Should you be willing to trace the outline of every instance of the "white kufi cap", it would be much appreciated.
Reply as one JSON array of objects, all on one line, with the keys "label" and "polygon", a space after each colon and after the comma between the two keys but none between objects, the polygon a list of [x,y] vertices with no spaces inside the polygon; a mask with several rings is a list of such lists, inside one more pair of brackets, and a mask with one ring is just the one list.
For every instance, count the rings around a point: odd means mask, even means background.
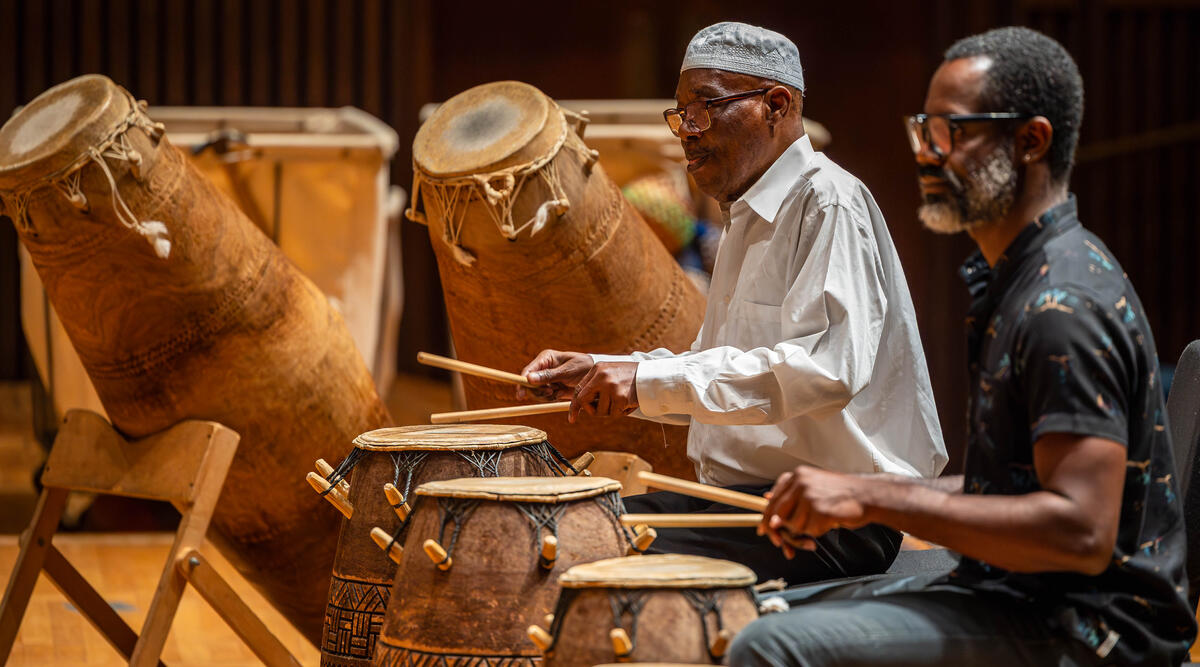
[{"label": "white kufi cap", "polygon": [[680,71],[701,68],[709,68],[762,77],[793,86],[803,92],[804,88],[803,72],[797,48],[791,40],[779,33],[759,27],[735,22],[721,22],[702,29],[691,40],[687,48]]}]

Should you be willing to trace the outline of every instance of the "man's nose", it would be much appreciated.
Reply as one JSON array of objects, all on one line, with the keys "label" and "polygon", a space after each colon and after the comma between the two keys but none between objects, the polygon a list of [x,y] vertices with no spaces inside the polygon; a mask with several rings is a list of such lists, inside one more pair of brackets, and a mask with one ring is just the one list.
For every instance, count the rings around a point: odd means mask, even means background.
[{"label": "man's nose", "polygon": [[696,129],[695,125],[693,123],[685,121],[680,127],[678,131],[678,135],[681,141],[698,141],[702,134],[702,131]]}]

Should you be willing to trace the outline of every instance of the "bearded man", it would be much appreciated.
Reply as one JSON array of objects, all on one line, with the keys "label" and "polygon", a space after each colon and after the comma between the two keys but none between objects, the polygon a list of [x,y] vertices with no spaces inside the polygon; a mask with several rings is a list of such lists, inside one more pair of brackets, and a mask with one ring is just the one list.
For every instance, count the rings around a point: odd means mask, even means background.
[{"label": "bearded man", "polygon": [[833,528],[879,522],[946,546],[963,556],[952,573],[806,588],[807,602],[749,625],[731,646],[730,665],[1178,665],[1186,655],[1197,628],[1185,595],[1185,536],[1153,338],[1136,293],[1109,249],[1080,224],[1068,183],[1083,110],[1083,86],[1076,64],[1059,43],[1030,29],[1004,28],[964,39],[950,48],[930,84],[923,113],[906,119],[924,201],[919,214],[925,225],[939,232],[966,231],[979,246],[961,270],[973,299],[968,315],[969,408],[965,476],[924,484],[911,478],[848,475],[801,466],[778,480],[759,528],[786,551],[813,546],[789,534],[818,536]]},{"label": "bearded man", "polygon": [[[884,219],[866,186],[812,147],[802,121],[804,78],[796,46],[782,34],[739,23],[720,23],[699,31],[687,46],[676,90],[677,107],[663,113],[670,129],[680,140],[696,184],[721,204],[725,226],[701,330],[691,350],[678,355],[664,349],[622,357],[545,350],[522,371],[531,382],[548,386],[555,395],[572,397],[571,415],[623,415],[690,424],[687,453],[701,481],[760,495],[784,472],[802,464],[845,473],[888,473],[911,478],[935,478],[947,460],[907,285]],[[886,571],[899,549],[900,533],[880,526],[831,531],[817,542],[818,549],[790,559],[750,528],[710,529],[661,528],[651,551],[705,555],[739,561],[754,569],[761,579],[782,578],[792,583]],[[735,508],[671,493],[655,493],[625,499],[628,512],[738,512]]]}]

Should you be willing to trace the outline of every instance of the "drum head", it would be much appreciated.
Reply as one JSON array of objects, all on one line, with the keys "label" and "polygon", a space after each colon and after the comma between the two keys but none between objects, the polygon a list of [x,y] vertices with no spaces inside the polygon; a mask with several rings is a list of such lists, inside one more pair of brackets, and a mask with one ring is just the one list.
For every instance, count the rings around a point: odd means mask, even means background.
[{"label": "drum head", "polygon": [[416,493],[423,496],[479,499],[503,501],[549,503],[565,502],[592,497],[621,490],[620,483],[609,478],[572,476],[568,477],[516,477],[468,478],[430,482],[418,487]]},{"label": "drum head", "polygon": [[547,441],[546,432],[535,428],[517,425],[489,424],[447,424],[443,425],[419,425],[383,428],[364,433],[355,438],[354,443],[359,448],[374,451],[402,451],[421,450],[434,451],[457,450],[490,450],[505,449]]},{"label": "drum head", "polygon": [[17,113],[0,128],[0,189],[10,190],[19,189],[43,177],[71,165],[89,150],[107,139],[131,110],[130,97],[109,79],[101,75],[87,75],[70,80],[45,91]]},{"label": "drum head", "polygon": [[531,85],[514,81],[503,81],[476,86],[453,97],[441,105],[418,130],[413,147],[414,159],[423,170],[434,176],[447,176],[478,172],[507,166],[506,160],[531,143],[544,129],[551,111],[555,106],[547,96]]},{"label": "drum head", "polygon": [[753,585],[756,581],[756,574],[746,566],[729,561],[692,555],[674,554],[655,554],[630,556],[597,561],[572,567],[558,579],[563,588],[738,588]]}]

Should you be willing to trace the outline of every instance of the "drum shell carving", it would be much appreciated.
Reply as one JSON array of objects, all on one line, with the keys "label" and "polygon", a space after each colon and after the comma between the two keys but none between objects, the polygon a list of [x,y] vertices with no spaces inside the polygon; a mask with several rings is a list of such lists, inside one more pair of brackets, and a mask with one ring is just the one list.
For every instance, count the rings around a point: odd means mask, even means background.
[{"label": "drum shell carving", "polygon": [[[678,589],[664,588],[660,589],[640,589],[645,605],[638,614],[636,640],[629,662],[643,662],[691,664],[716,664],[709,652],[699,614]],[[554,646],[544,655],[544,667],[582,667],[617,662],[609,634],[614,627],[610,595],[614,590],[602,587],[564,591],[564,595],[575,594],[561,619]],[[758,617],[757,606],[747,588],[727,588],[705,590],[715,596],[721,611],[722,627],[736,633]],[[717,636],[716,622],[711,613],[705,621],[708,626],[707,642],[711,643]],[[624,629],[629,630],[629,619],[627,615],[623,620]]]},{"label": "drum shell carving", "polygon": [[[29,227],[16,226],[50,298],[114,425],[130,437],[143,437],[187,418],[216,420],[236,430],[242,439],[213,520],[215,542],[246,577],[311,640],[320,637],[322,604],[333,559],[337,521],[302,481],[314,458],[340,453],[356,434],[387,424],[390,419],[348,331],[327,300],[233,204],[210,184],[164,137],[155,142],[139,127],[125,133],[142,158],[139,180],[124,161],[106,159],[121,197],[138,219],[164,222],[170,243],[169,255],[160,258],[145,238],[124,226],[115,212],[110,186],[100,167],[88,162],[79,173],[88,208],[80,211],[51,186],[31,191],[27,203]],[[110,81],[110,100],[124,95]]]},{"label": "drum shell carving", "polygon": [[[411,484],[406,484],[406,476],[402,473],[397,483],[392,454],[414,454],[410,451],[395,452],[371,451],[355,467],[351,474],[349,499],[354,508],[352,518],[343,521],[334,563],[321,650],[321,664],[330,667],[370,664],[396,575],[397,565],[370,538],[371,528],[378,526],[393,535],[399,527],[399,519],[382,491],[385,484],[393,482],[402,493],[408,485],[412,491],[425,482],[479,476],[481,470],[454,451],[424,451],[426,458],[414,469]],[[502,476],[544,476],[561,474],[542,460],[518,446],[500,450],[496,472]],[[412,508],[417,498],[410,495],[406,500]]]},{"label": "drum shell carving", "polygon": [[[488,203],[476,195],[461,194],[454,217],[463,216],[459,244],[476,258],[473,264],[464,265],[447,239],[448,216],[433,196],[422,197],[442,282],[456,353],[461,360],[516,372],[543,348],[616,353],[665,347],[677,352],[687,350],[698,332],[705,311],[703,298],[598,163],[588,166],[582,156],[588,149],[572,128],[563,147],[545,168],[555,168],[571,208],[535,235],[523,231],[511,242],[496,229]],[[629,419],[578,422],[571,427],[562,414],[522,418],[522,422],[547,431],[557,446],[570,457],[590,448],[630,451],[648,460],[657,471],[690,477],[694,473],[685,451],[686,429]],[[554,198],[551,188],[541,179],[530,176],[515,196],[512,217],[517,226],[535,217],[542,204]],[[474,378],[463,378],[470,409],[514,404],[513,388]],[[562,112],[551,102],[544,129],[506,164],[542,157],[562,130]],[[414,147],[415,161],[420,168],[424,145],[419,135]],[[491,166],[479,169],[482,175],[495,168]]]},{"label": "drum shell carving", "polygon": [[[421,497],[405,542],[405,546],[374,665],[444,664],[448,666],[476,664],[473,660],[484,656],[500,658],[512,667],[533,665],[541,654],[527,638],[526,628],[552,611],[559,592],[558,576],[574,564],[624,554],[628,544],[612,514],[592,498],[570,501],[558,523],[558,557],[551,569],[541,567],[531,524],[511,502],[482,500],[464,525],[451,556],[454,562],[448,571],[439,570],[421,548],[425,539],[438,539],[441,519],[437,498]],[[446,527],[447,542],[453,527]]]}]

